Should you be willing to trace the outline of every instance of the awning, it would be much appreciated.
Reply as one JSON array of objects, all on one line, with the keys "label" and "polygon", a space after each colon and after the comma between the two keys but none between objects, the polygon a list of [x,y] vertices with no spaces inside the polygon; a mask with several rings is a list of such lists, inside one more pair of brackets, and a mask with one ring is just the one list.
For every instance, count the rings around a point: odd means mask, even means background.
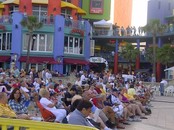
[{"label": "awning", "polygon": [[0,4],[0,7],[1,9],[5,7],[4,6],[3,4]]},{"label": "awning", "polygon": [[[61,7],[64,8],[68,8],[77,9],[78,11],[78,7],[72,4],[72,3],[61,1]],[[7,0],[3,2],[1,3],[3,4],[19,4],[19,0]],[[32,0],[32,3],[37,4],[48,4],[48,0]],[[83,9],[80,10],[79,8],[79,14],[82,13],[80,14],[87,13],[82,10]]]},{"label": "awning", "polygon": [[[55,59],[52,57],[36,57],[30,56],[29,59],[29,63],[39,63],[52,64],[58,64],[57,60],[56,62]],[[27,56],[21,56],[19,59],[20,62],[26,62],[27,58]]]},{"label": "awning", "polygon": [[84,15],[86,15],[86,11],[78,7],[77,8],[77,14]]},{"label": "awning", "polygon": [[89,62],[85,60],[77,59],[64,58],[64,64],[74,64],[85,65],[89,64]]},{"label": "awning", "polygon": [[10,56],[0,56],[0,62],[8,62],[12,59],[11,58]]},{"label": "awning", "polygon": [[167,70],[171,71],[170,70],[174,71],[174,66],[169,68],[168,68],[163,71],[169,71]]},{"label": "awning", "polygon": [[48,0],[32,0],[32,3],[37,4],[48,4]]},{"label": "awning", "polygon": [[67,8],[78,9],[78,7],[68,2],[61,1],[61,7],[63,8]]},{"label": "awning", "polygon": [[19,4],[19,0],[7,0],[3,2],[1,3],[3,4]]}]

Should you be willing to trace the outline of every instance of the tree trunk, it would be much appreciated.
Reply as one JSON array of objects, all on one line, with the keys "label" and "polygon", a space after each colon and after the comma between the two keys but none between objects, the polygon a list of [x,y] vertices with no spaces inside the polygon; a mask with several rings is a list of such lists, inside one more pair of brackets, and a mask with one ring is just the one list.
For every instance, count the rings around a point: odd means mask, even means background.
[{"label": "tree trunk", "polygon": [[130,60],[128,63],[129,70],[129,74],[132,75],[132,71],[131,62]]},{"label": "tree trunk", "polygon": [[156,35],[153,35],[153,75],[154,73],[156,77]]},{"label": "tree trunk", "polygon": [[29,33],[29,39],[27,49],[27,54],[26,67],[26,71],[28,74],[29,70],[29,61],[30,49],[31,43],[32,33]]}]

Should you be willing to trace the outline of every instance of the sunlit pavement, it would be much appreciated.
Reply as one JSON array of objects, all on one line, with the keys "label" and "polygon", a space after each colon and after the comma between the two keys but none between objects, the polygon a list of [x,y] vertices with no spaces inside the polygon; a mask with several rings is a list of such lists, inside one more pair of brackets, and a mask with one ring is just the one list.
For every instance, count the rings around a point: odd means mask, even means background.
[{"label": "sunlit pavement", "polygon": [[174,130],[174,97],[158,96],[159,97],[155,97],[154,100],[151,101],[151,103],[153,107],[151,107],[152,111],[152,113],[150,116],[146,116],[149,118],[147,119],[142,120],[142,122],[131,122],[131,125],[127,126],[124,126],[127,128],[124,130]]}]

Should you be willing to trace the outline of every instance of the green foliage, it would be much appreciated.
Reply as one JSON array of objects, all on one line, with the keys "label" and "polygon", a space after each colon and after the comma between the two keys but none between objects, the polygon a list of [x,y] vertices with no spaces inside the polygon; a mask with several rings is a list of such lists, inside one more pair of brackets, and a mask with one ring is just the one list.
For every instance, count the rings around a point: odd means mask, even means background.
[{"label": "green foliage", "polygon": [[36,31],[36,30],[41,28],[43,24],[40,22],[39,22],[37,17],[35,16],[28,16],[24,18],[23,19],[21,22],[21,24],[22,26],[27,28],[29,33],[29,38],[27,48],[27,55],[26,68],[28,72],[29,69],[29,61],[30,49],[32,36],[34,31]]},{"label": "green foliage", "polygon": [[[150,48],[147,48],[145,55],[146,60],[151,63],[153,64],[153,62],[154,56],[157,56],[155,55],[153,55],[153,47],[148,47]],[[158,49],[155,45],[156,50],[155,48],[155,53],[157,53],[157,49]],[[155,59],[156,59],[156,58],[155,57]],[[156,62],[156,61],[155,60],[155,62]]]},{"label": "green foliage", "polygon": [[156,36],[157,34],[161,34],[166,30],[167,26],[163,24],[160,23],[159,19],[151,19],[147,24],[146,26],[142,27],[142,29],[143,31],[151,34]]},{"label": "green foliage", "polygon": [[167,26],[165,25],[163,25],[161,24],[159,19],[151,19],[147,24],[146,26],[142,27],[142,30],[148,34],[151,34],[153,39],[153,49],[152,53],[153,51],[152,55],[153,57],[152,56],[153,60],[152,58],[153,68],[153,73],[156,74],[156,39],[157,35],[160,35],[158,34],[162,35],[164,31],[165,31]]},{"label": "green foliage", "polygon": [[21,21],[21,24],[22,26],[27,28],[30,34],[31,33],[32,33],[36,30],[42,27],[43,24],[40,22],[39,22],[37,17],[35,16],[29,16],[25,18]]},{"label": "green foliage", "polygon": [[138,55],[140,53],[138,49],[133,46],[132,44],[128,43],[122,48],[121,56],[126,60],[129,62],[131,62],[135,60],[136,60],[136,58]]},{"label": "green foliage", "polygon": [[174,55],[174,50],[173,46],[172,48],[170,44],[166,44],[164,45],[160,48],[158,49],[157,54],[157,60],[162,64],[167,66],[168,64],[169,63],[173,61],[174,61],[173,57]]}]

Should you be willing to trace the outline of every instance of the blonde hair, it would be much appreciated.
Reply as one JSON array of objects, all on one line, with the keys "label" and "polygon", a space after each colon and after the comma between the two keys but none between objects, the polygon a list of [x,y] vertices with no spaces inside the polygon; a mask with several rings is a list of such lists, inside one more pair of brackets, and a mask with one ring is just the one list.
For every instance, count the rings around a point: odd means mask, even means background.
[{"label": "blonde hair", "polygon": [[46,89],[45,88],[41,88],[39,92],[39,94],[41,97],[45,97],[47,93],[48,95],[49,91]]},{"label": "blonde hair", "polygon": [[73,96],[73,97],[71,101],[71,104],[73,104],[75,100],[80,99],[82,99],[82,96],[78,95],[77,95]]}]

